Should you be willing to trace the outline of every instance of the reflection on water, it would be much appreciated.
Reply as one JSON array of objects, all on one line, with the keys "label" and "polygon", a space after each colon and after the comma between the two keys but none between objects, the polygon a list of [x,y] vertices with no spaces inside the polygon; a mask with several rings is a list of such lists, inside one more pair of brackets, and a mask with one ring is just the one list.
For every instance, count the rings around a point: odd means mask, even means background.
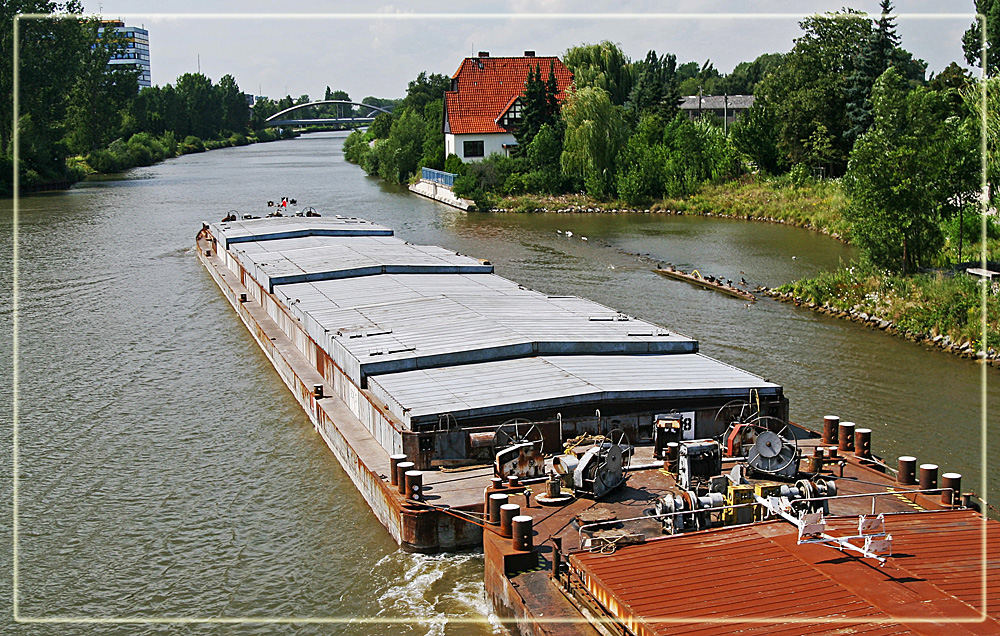
[{"label": "reflection on water", "polygon": [[[979,369],[973,364],[854,325],[764,299],[752,305],[652,274],[657,262],[769,286],[834,267],[854,256],[851,248],[806,230],[730,220],[649,215],[486,215],[461,213],[370,177],[341,159],[342,136],[327,134],[190,156],[22,201],[20,306],[21,612],[26,615],[319,616],[421,616],[427,624],[257,625],[240,630],[263,633],[494,633],[492,622],[444,626],[446,616],[483,617],[482,566],[476,554],[429,557],[401,554],[374,517],[193,255],[191,245],[202,220],[220,219],[231,209],[258,210],[265,200],[287,195],[326,213],[354,214],[391,226],[404,238],[490,259],[500,274],[543,292],[580,295],[700,339],[703,352],[783,384],[794,420],[815,425],[829,412],[873,429],[873,448],[891,459],[904,453],[965,473],[964,487],[979,490]],[[10,480],[3,481],[4,520],[10,520]],[[0,215],[4,236],[11,236],[10,201]],[[1000,411],[1000,394],[992,383],[987,397],[994,413]],[[0,303],[0,315],[10,323],[9,292]],[[9,284],[11,263],[4,258],[0,279]],[[184,631],[214,633],[225,629],[201,625]],[[10,449],[12,432],[5,426],[0,443]],[[994,495],[1000,485],[996,472],[989,474]],[[10,331],[4,330],[4,354],[10,351]],[[9,545],[9,521],[0,521]],[[160,630],[133,626],[128,633]]]}]

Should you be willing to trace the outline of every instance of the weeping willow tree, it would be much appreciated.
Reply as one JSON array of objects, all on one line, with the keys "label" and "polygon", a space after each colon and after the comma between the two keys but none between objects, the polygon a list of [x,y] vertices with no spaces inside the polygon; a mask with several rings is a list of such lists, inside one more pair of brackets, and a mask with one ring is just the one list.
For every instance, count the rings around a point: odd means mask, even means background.
[{"label": "weeping willow tree", "polygon": [[579,89],[589,87],[601,88],[608,93],[611,103],[619,106],[624,104],[629,97],[633,87],[635,69],[631,61],[615,43],[605,41],[598,44],[587,44],[568,49],[564,55],[563,62],[573,74],[575,86]]},{"label": "weeping willow tree", "polygon": [[597,198],[606,199],[615,191],[617,158],[628,136],[622,108],[613,104],[607,91],[597,87],[585,87],[571,93],[563,109],[563,115],[566,127],[561,163],[563,173],[572,178],[582,180],[587,193]]}]

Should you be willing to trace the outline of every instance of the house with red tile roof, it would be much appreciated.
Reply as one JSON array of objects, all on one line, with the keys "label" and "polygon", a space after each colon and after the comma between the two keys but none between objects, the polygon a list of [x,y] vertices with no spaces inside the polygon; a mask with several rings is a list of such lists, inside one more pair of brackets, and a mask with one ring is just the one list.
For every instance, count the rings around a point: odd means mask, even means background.
[{"label": "house with red tile roof", "polygon": [[479,52],[478,56],[465,58],[452,77],[451,90],[445,92],[444,113],[445,154],[455,154],[465,162],[478,161],[494,153],[508,155],[511,148],[517,144],[513,133],[521,119],[523,94],[529,71],[539,68],[543,81],[548,78],[550,67],[554,72],[558,88],[557,97],[562,102],[572,81],[572,74],[559,58],[554,56],[536,57],[533,51],[526,51],[522,57],[491,57],[488,52]]}]

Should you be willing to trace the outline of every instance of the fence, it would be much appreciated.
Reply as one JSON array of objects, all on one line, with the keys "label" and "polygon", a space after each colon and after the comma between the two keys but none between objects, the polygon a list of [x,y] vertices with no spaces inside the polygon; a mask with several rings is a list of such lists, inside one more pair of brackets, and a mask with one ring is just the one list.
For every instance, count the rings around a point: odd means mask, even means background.
[{"label": "fence", "polygon": [[454,179],[457,175],[453,173],[450,173],[424,167],[422,167],[422,179],[434,182],[448,187],[452,187],[454,183]]}]

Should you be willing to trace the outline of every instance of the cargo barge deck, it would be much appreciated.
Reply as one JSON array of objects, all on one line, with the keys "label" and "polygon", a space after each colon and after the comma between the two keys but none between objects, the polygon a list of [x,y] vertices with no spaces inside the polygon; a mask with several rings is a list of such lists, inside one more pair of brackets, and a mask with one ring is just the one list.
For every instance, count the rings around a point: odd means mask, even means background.
[{"label": "cargo barge deck", "polygon": [[[545,296],[493,274],[491,264],[438,248],[412,245],[394,237],[390,229],[350,217],[242,219],[205,225],[197,238],[197,255],[383,525],[404,550],[430,552],[483,545],[487,595],[512,632],[539,634],[721,632],[742,621],[749,630],[781,622],[792,632],[812,621],[852,633],[875,625],[933,634],[952,619],[981,634],[1000,626],[987,608],[1000,602],[996,560],[983,561],[981,578],[993,592],[975,597],[975,556],[997,555],[997,526],[974,510],[974,499],[961,493],[959,476],[926,465],[918,472],[913,458],[901,458],[897,472],[870,453],[870,431],[828,417],[821,435],[787,423],[787,402],[779,385],[699,354],[690,338],[579,298]],[[828,581],[851,610],[827,603],[796,610],[797,595],[745,609],[718,607],[715,582],[735,588],[743,584],[760,552],[772,551],[793,593],[805,578]],[[893,592],[881,595],[874,585],[883,562],[911,564],[903,556],[942,565],[891,574]],[[920,533],[938,532],[954,545],[960,577],[939,562],[940,545],[918,544]],[[734,563],[686,589],[680,572],[702,567],[707,554]],[[819,514],[830,539],[800,543],[803,514]],[[851,535],[844,527],[878,516],[889,530]],[[889,532],[906,537],[896,557],[883,556]],[[925,619],[911,620],[905,609],[926,596]]]}]

